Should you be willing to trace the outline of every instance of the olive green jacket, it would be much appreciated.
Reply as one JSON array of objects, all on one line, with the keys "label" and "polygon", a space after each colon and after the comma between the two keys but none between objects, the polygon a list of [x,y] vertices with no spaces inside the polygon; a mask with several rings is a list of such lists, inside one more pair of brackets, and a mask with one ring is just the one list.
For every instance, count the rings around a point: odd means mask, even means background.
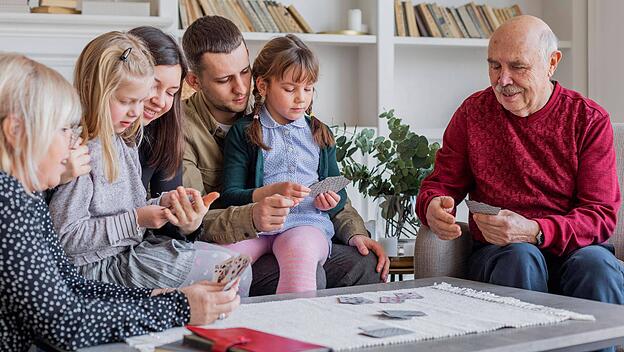
[{"label": "olive green jacket", "polygon": [[[186,144],[183,163],[183,186],[196,189],[205,194],[215,191],[219,193],[222,189],[223,161],[223,146],[225,134],[218,126],[216,121],[209,111],[204,96],[201,92],[197,92],[183,102],[183,106],[186,118],[185,129],[185,136]],[[252,217],[252,204],[241,206],[231,206],[223,210],[217,200],[205,217],[203,223],[203,231],[199,239],[206,241],[224,244],[232,243],[257,237],[257,232],[254,227]],[[339,243],[348,244],[349,239],[356,234],[368,235],[362,219],[348,200],[343,210],[334,216],[332,220],[336,233],[334,237]]]}]

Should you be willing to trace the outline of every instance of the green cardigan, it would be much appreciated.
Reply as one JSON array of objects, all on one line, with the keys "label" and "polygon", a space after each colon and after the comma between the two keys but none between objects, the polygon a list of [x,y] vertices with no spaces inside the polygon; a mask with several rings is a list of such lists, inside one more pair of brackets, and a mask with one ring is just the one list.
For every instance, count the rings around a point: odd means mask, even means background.
[{"label": "green cardigan", "polygon": [[[253,203],[252,194],[255,189],[263,186],[264,164],[263,154],[258,147],[250,143],[247,136],[247,128],[254,119],[250,115],[240,119],[232,126],[225,139],[224,154],[223,191],[220,198],[223,204],[227,206],[238,206]],[[333,176],[337,176],[341,174],[336,161],[336,146],[320,148],[318,175],[320,180]],[[345,189],[338,192],[341,198],[337,206],[327,212],[332,217],[344,208],[347,197]],[[307,124],[311,127],[311,117],[305,116]],[[323,128],[329,128],[325,124]]]}]

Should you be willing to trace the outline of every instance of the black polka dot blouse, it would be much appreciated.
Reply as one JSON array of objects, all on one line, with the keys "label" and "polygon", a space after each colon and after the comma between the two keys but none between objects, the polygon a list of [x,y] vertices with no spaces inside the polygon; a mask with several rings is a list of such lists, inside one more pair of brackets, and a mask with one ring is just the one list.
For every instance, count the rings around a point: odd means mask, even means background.
[{"label": "black polka dot blouse", "polygon": [[80,276],[66,257],[53,230],[48,210],[43,199],[37,195],[28,195],[18,180],[0,171],[0,351],[26,351],[35,340],[42,340],[58,348],[70,350],[92,345],[120,341],[129,336],[144,334],[186,324],[189,320],[190,312],[186,297],[177,291],[151,298],[151,289],[122,287],[118,285],[89,281]]}]

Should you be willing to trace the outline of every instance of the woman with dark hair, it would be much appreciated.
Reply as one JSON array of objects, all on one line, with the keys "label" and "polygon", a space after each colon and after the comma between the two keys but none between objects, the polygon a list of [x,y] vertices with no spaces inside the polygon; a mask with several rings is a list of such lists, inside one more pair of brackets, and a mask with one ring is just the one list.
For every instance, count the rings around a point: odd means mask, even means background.
[{"label": "woman with dark hair", "polygon": [[182,184],[182,162],[184,143],[184,139],[182,131],[181,87],[188,70],[182,52],[173,38],[155,27],[143,26],[132,29],[129,33],[141,38],[148,48],[155,62],[155,84],[152,97],[144,102],[143,122],[145,127],[144,134],[145,139],[140,147],[141,161],[143,168],[143,182],[146,187],[149,185],[152,196],[173,189]]},{"label": "woman with dark hair", "polygon": [[[181,51],[174,38],[153,27],[143,26],[132,29],[129,33],[139,37],[147,46],[155,62],[154,72],[155,76],[153,95],[144,102],[143,122],[144,128],[143,140],[139,148],[139,155],[142,168],[142,182],[150,197],[154,198],[163,193],[174,190],[182,185],[182,162],[184,145],[184,139],[182,129],[183,120],[181,106],[181,87],[187,73],[188,68]],[[184,228],[177,228],[169,223],[155,232],[159,235],[165,235],[179,239],[186,239],[195,238],[191,234],[185,233]],[[196,230],[193,235],[200,232]]]},{"label": "woman with dark hair", "polygon": [[[183,185],[182,174],[182,162],[185,144],[183,133],[183,120],[181,104],[182,85],[188,71],[188,67],[181,50],[174,38],[157,28],[148,26],[142,26],[130,30],[129,33],[139,37],[147,46],[154,60],[155,65],[154,69],[155,79],[152,96],[144,102],[143,122],[144,128],[143,140],[139,148],[139,154],[142,171],[142,182],[149,196],[153,198],[163,193],[175,190]],[[170,237],[180,240],[193,241],[201,232],[201,226],[194,231],[190,230],[196,226],[181,225],[177,227],[169,223],[153,232],[157,235]]]}]

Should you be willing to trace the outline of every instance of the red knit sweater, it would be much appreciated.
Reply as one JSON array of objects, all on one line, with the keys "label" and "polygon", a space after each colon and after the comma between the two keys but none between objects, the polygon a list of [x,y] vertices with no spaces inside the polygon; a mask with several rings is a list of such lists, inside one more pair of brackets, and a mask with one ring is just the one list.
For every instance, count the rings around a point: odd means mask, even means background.
[{"label": "red knit sweater", "polygon": [[[464,101],[452,118],[444,134],[442,148],[438,151],[434,172],[423,181],[417,201],[417,216],[426,224],[426,209],[431,199],[436,196],[446,195],[454,198],[457,205],[468,193],[471,199],[513,211],[538,222],[545,236],[543,248],[559,256],[588,245],[603,243],[611,236],[616,224],[616,215],[620,205],[620,192],[617,178],[615,153],[613,145],[613,132],[608,113],[596,103],[556,83],[550,100],[541,110],[525,118],[518,117],[505,110],[497,101],[491,87],[474,94]],[[474,240],[486,242],[470,215],[469,225]]]}]

